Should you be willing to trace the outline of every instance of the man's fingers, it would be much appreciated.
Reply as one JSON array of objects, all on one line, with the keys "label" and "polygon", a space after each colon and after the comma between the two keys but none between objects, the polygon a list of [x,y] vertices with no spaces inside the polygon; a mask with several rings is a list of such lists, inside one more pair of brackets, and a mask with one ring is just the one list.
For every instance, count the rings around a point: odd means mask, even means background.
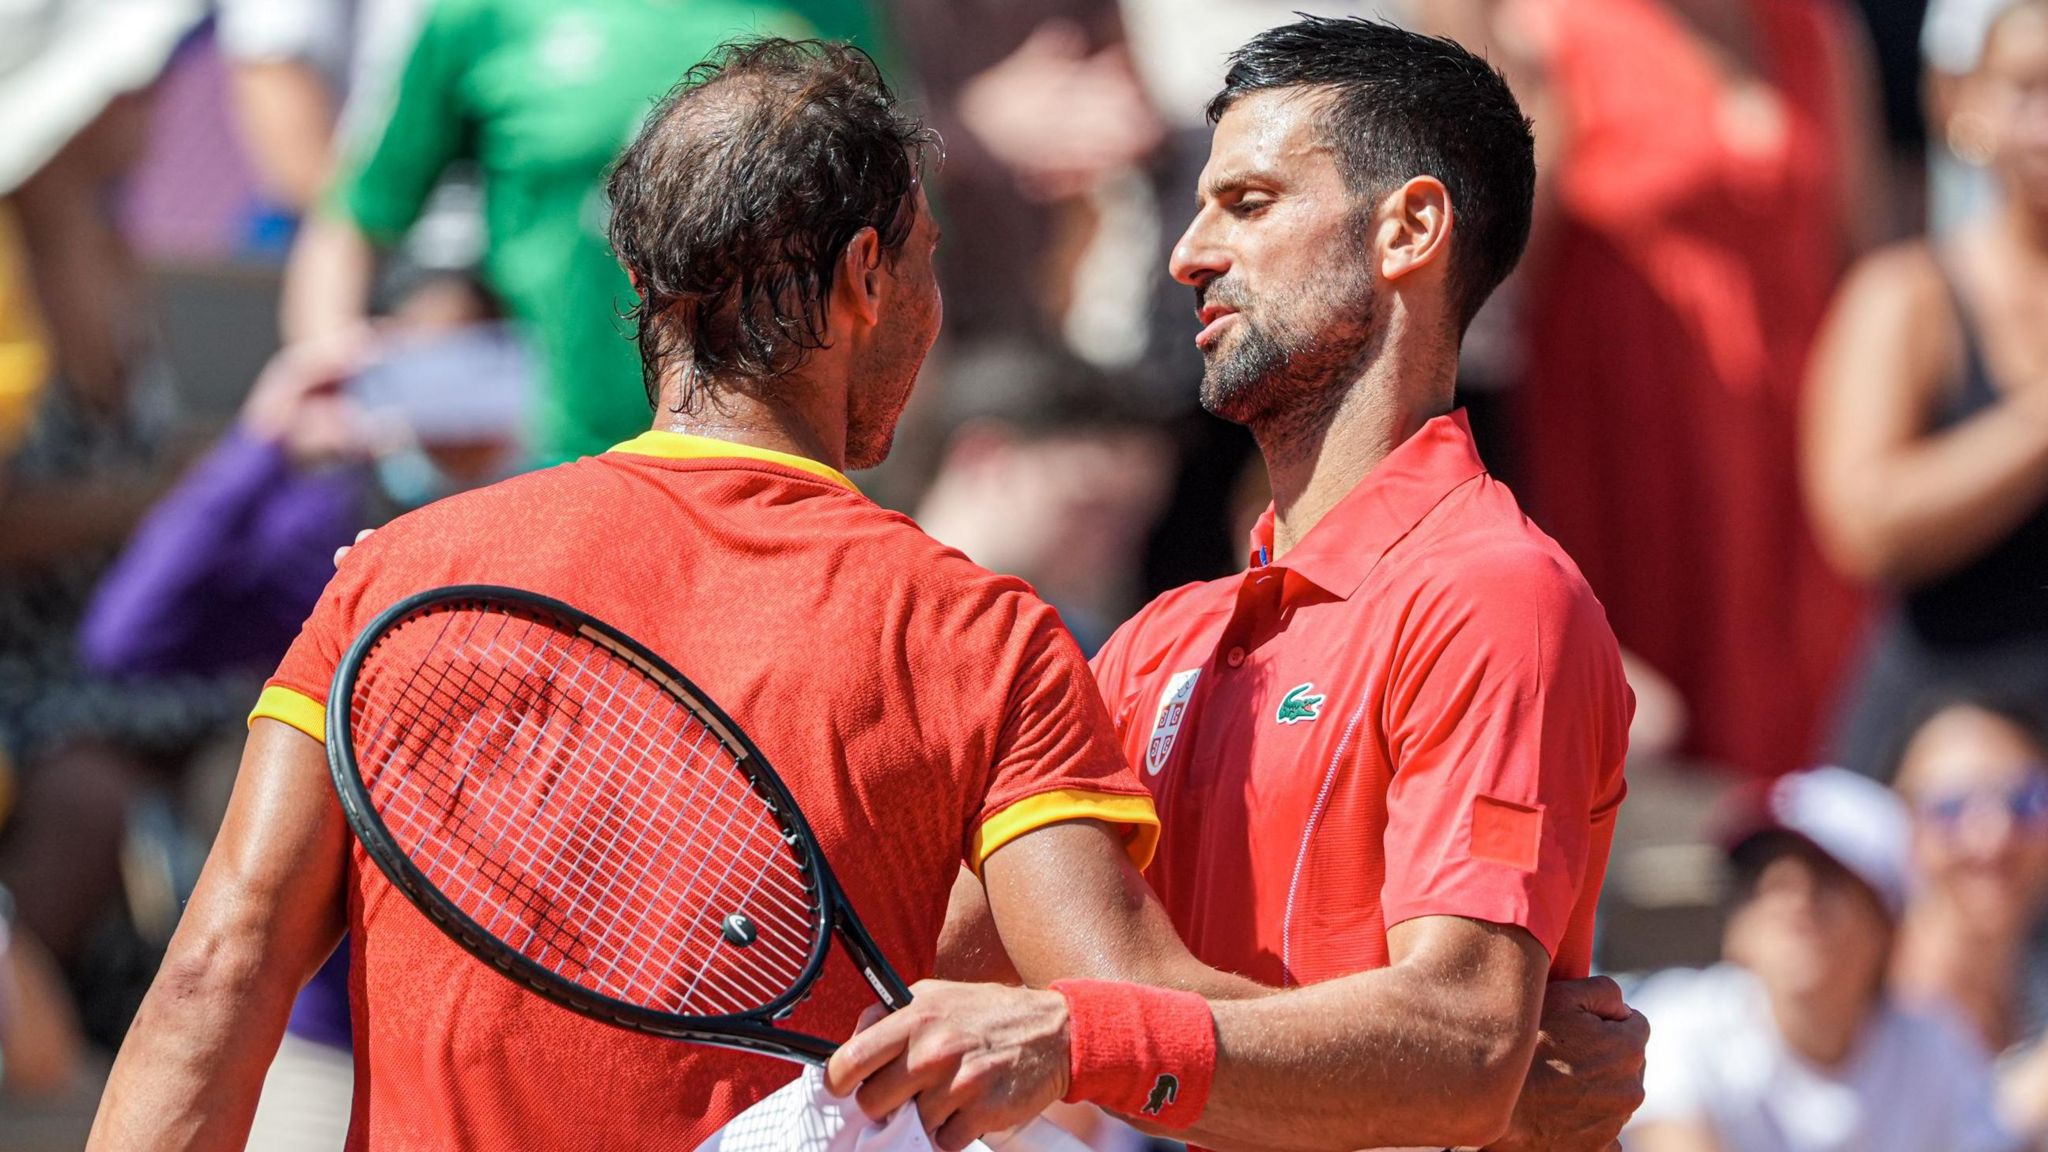
[{"label": "man's fingers", "polygon": [[843,1097],[850,1095],[883,1068],[899,1058],[906,1048],[911,1032],[901,1015],[880,1020],[857,1033],[842,1045],[827,1062],[824,1075],[826,1087],[833,1095]]},{"label": "man's fingers", "polygon": [[1546,1004],[1554,1009],[1578,1009],[1611,1021],[1620,1022],[1628,1019],[1632,1011],[1626,1002],[1619,985],[1609,977],[1597,976],[1588,979],[1554,982],[1546,990]]},{"label": "man's fingers", "polygon": [[960,1152],[984,1133],[978,1130],[981,1126],[967,1111],[960,1111],[952,1114],[945,1124],[932,1134],[933,1143],[943,1152]]},{"label": "man's fingers", "polygon": [[907,1051],[874,1071],[858,1084],[854,1097],[862,1112],[877,1123],[884,1121],[901,1107],[917,1097],[922,1083],[909,1068]]},{"label": "man's fingers", "polygon": [[334,557],[334,563],[337,568],[355,546],[361,544],[374,533],[375,529],[363,529],[357,533],[354,544],[344,546],[336,550]]},{"label": "man's fingers", "polygon": [[1652,1032],[1652,1027],[1647,1017],[1639,1011],[1631,1009],[1626,1020],[1621,1022],[1626,1034],[1632,1043],[1639,1047],[1647,1044]]},{"label": "man's fingers", "polygon": [[923,1130],[941,1149],[956,1150],[966,1144],[964,1140],[948,1145],[939,1134],[962,1118],[963,1095],[955,1085],[948,1082],[929,1087],[917,1096],[916,1102]]}]

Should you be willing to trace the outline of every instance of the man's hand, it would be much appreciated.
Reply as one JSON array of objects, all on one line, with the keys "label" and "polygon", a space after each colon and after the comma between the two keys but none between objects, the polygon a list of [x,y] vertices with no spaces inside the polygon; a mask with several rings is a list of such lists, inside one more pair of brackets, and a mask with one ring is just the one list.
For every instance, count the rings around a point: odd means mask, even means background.
[{"label": "man's hand", "polygon": [[334,554],[333,563],[338,568],[348,554],[352,551],[354,547],[363,543],[374,533],[375,529],[362,529],[357,533],[353,544],[339,547]]},{"label": "man's hand", "polygon": [[863,1111],[874,1120],[885,1118],[906,1102],[916,1100],[924,1129],[940,1149],[955,1152],[986,1132],[1022,1125],[1068,1092],[1069,1046],[1066,1001],[1059,993],[993,985],[961,984],[927,980],[914,985],[912,1003],[856,1034],[834,1054],[826,1070],[826,1087],[836,1095],[855,1095]]},{"label": "man's hand", "polygon": [[1586,980],[1554,983],[1547,986],[1535,1059],[1514,1114],[1509,1136],[1488,1147],[1496,1152],[1617,1152],[1619,1132],[1644,1099],[1643,1078],[1649,1024],[1641,1013],[1627,1007],[1617,984],[1603,976]]}]

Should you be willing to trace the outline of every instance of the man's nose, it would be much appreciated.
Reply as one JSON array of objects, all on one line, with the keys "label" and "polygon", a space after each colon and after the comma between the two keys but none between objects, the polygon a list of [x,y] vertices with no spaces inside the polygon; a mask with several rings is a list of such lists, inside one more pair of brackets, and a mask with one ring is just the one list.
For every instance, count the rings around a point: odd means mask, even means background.
[{"label": "man's nose", "polygon": [[1193,287],[1199,287],[1227,272],[1231,264],[1227,252],[1209,237],[1206,212],[1193,220],[1172,249],[1168,270],[1177,282]]}]

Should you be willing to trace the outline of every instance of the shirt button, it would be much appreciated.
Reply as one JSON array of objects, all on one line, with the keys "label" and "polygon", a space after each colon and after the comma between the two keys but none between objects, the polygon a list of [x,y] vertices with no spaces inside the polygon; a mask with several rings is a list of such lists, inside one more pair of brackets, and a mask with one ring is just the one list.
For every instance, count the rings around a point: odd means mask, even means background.
[{"label": "shirt button", "polygon": [[1246,654],[1242,647],[1233,647],[1227,654],[1226,659],[1229,666],[1235,668],[1243,664]]}]

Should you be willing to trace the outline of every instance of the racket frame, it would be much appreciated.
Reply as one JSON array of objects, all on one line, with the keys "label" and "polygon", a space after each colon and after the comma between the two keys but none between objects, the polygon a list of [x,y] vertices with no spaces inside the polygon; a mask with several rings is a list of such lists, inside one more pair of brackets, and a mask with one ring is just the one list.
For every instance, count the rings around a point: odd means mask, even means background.
[{"label": "racket frame", "polygon": [[[821,976],[834,935],[884,1006],[893,1012],[909,1003],[911,994],[852,910],[795,798],[742,728],[687,678],[638,641],[571,605],[540,594],[504,586],[469,584],[438,587],[408,596],[382,611],[354,640],[339,665],[329,693],[326,721],[329,766],[346,820],[371,860],[392,884],[467,952],[548,1000],[589,1017],[637,1032],[822,1066],[838,1046],[830,1040],[773,1026],[770,1021],[786,1018]],[[469,602],[566,626],[637,667],[714,733],[767,806],[808,874],[826,918],[825,931],[816,934],[802,972],[780,996],[752,1012],[719,1016],[682,1016],[618,999],[585,987],[534,962],[492,935],[437,888],[400,846],[373,803],[356,759],[350,723],[355,686],[367,655],[395,624],[429,609]]]}]

